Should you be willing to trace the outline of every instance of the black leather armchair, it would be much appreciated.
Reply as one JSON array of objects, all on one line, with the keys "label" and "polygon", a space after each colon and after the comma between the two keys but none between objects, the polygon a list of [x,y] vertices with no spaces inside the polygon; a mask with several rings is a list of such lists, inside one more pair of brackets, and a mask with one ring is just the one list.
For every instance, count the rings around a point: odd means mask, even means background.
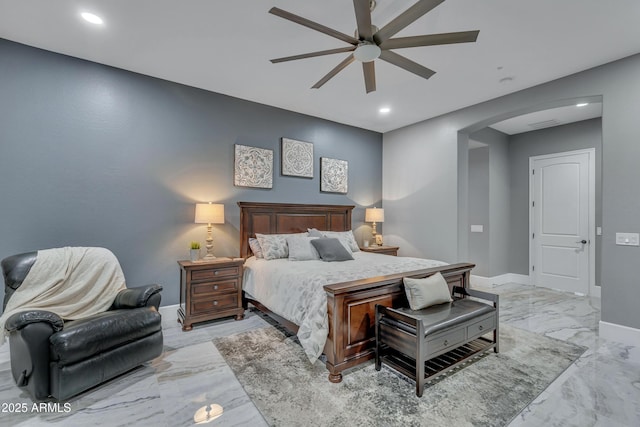
[{"label": "black leather armchair", "polygon": [[[25,388],[35,400],[42,400],[50,396],[58,400],[64,400],[126,372],[160,355],[163,348],[163,341],[160,315],[157,310],[161,299],[161,285],[151,285],[146,287],[125,289],[120,292],[109,310],[89,317],[77,320],[64,320],[54,313],[42,310],[34,310],[15,313],[6,320],[5,328],[9,341],[12,373],[17,385]],[[37,258],[37,251],[8,257],[1,262],[5,283],[4,309],[12,295],[21,285]]]}]

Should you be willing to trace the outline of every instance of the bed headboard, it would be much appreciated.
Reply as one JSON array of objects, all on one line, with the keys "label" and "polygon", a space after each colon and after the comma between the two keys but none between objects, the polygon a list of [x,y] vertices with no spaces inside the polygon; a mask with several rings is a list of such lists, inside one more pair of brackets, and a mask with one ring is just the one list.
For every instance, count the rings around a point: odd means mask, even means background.
[{"label": "bed headboard", "polygon": [[314,228],[325,231],[346,231],[351,230],[351,215],[354,205],[327,205],[238,202],[240,209],[240,256],[245,258],[252,255],[248,243],[248,239],[257,233],[266,234],[284,234],[306,232],[308,228]]}]

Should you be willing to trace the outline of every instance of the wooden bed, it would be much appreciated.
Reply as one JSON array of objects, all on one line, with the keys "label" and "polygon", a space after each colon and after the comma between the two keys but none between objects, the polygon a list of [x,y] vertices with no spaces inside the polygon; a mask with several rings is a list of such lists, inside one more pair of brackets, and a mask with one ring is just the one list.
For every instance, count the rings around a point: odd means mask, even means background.
[{"label": "wooden bed", "polygon": [[[327,296],[329,331],[324,351],[330,381],[336,383],[342,381],[342,371],[362,363],[375,357],[375,305],[379,304],[393,307],[406,306],[407,302],[402,283],[403,277],[426,277],[440,271],[446,279],[450,287],[456,286],[469,287],[470,270],[476,265],[468,263],[459,263],[445,266],[328,285],[324,286]],[[252,255],[247,241],[257,233],[266,234],[281,234],[306,232],[308,228],[332,231],[351,231],[351,214],[354,206],[238,202],[240,209],[240,256],[246,258]],[[273,313],[258,301],[248,298],[245,294],[245,307],[250,303],[273,318],[286,328],[296,333],[299,326]]]}]

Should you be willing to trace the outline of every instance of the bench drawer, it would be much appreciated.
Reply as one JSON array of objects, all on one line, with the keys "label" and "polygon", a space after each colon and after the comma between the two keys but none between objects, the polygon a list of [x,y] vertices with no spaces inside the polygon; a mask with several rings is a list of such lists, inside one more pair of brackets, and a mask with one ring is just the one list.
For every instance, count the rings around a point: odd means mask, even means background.
[{"label": "bench drawer", "polygon": [[462,328],[458,328],[443,334],[439,334],[432,338],[427,336],[427,357],[435,353],[441,352],[446,349],[456,347],[465,341],[465,330]]},{"label": "bench drawer", "polygon": [[477,337],[484,335],[489,332],[495,329],[495,315],[492,313],[491,315],[472,324],[467,327],[467,339],[470,340]]}]

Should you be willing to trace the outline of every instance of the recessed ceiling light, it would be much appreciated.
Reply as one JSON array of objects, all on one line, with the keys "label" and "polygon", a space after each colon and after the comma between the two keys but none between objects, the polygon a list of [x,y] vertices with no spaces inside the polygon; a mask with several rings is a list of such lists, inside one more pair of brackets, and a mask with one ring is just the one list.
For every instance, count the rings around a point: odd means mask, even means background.
[{"label": "recessed ceiling light", "polygon": [[576,107],[583,107],[589,105],[588,103],[580,103],[576,104]]},{"label": "recessed ceiling light", "polygon": [[392,110],[388,107],[383,107],[379,109],[379,112],[383,114],[389,113]]},{"label": "recessed ceiling light", "polygon": [[97,24],[98,25],[103,23],[103,19],[98,16],[94,14],[86,12],[82,12],[84,13],[81,13],[82,18],[89,22],[93,24]]}]

